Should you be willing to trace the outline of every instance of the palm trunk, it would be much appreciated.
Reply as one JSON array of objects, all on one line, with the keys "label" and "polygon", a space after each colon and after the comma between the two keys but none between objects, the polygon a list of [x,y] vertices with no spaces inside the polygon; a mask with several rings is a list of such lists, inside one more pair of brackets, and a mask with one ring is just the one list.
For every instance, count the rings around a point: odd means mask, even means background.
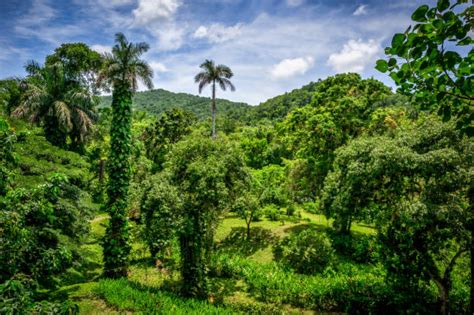
[{"label": "palm trunk", "polygon": [[474,188],[471,183],[471,186],[468,191],[468,194],[469,206],[471,214],[470,231],[471,235],[470,254],[470,269],[471,273],[470,294],[470,314],[474,314]]},{"label": "palm trunk", "polygon": [[212,139],[216,139],[216,110],[215,93],[215,81],[213,81],[212,90]]},{"label": "palm trunk", "polygon": [[112,98],[112,123],[110,133],[111,138],[110,142],[111,146],[107,165],[108,169],[109,181],[107,189],[108,198],[105,208],[110,213],[110,220],[103,240],[104,276],[111,278],[127,277],[128,267],[128,258],[131,248],[129,242],[129,232],[127,212],[127,199],[131,175],[130,168],[130,159],[131,151],[130,147],[131,135],[132,109],[132,93],[129,84],[123,83],[115,85]]}]

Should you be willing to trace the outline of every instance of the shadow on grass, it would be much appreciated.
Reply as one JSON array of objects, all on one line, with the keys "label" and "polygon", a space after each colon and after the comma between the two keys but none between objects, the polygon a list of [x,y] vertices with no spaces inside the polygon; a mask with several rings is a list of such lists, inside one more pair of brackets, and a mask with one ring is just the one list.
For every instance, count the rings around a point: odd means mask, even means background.
[{"label": "shadow on grass", "polygon": [[242,227],[233,227],[231,231],[227,237],[223,240],[222,240],[218,246],[218,249],[223,252],[233,253],[237,253],[245,256],[249,256],[261,249],[263,249],[276,242],[279,239],[272,234],[271,230],[260,227],[251,228],[250,233],[250,239],[247,239],[246,228]]},{"label": "shadow on grass", "polygon": [[284,231],[289,234],[298,234],[304,231],[309,229],[314,230],[320,232],[324,232],[328,230],[328,227],[322,224],[318,224],[313,222],[313,223],[300,224],[286,228]]}]

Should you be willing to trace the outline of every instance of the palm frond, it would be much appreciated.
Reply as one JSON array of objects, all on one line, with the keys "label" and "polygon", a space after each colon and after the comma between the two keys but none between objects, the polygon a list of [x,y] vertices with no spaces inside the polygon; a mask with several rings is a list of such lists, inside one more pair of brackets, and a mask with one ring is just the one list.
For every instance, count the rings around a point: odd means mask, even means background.
[{"label": "palm frond", "polygon": [[57,118],[60,125],[65,131],[69,131],[72,129],[73,125],[71,119],[71,112],[67,105],[64,101],[63,101],[58,100],[53,103],[53,107],[51,108],[54,112],[53,115]]}]

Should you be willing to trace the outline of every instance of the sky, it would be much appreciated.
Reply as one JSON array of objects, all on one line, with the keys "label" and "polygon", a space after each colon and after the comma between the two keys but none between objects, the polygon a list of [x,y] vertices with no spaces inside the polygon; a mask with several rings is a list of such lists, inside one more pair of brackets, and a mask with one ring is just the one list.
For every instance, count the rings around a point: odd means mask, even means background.
[{"label": "sky", "polygon": [[[63,43],[74,42],[83,42],[99,52],[109,51],[114,42],[114,33],[123,32],[132,43],[144,41],[150,44],[150,50],[142,57],[153,67],[155,88],[161,88],[175,92],[198,94],[198,89],[193,79],[204,59],[213,59],[218,64],[228,65],[234,72],[233,82],[237,91],[218,91],[218,97],[244,102],[254,105],[308,83],[337,73],[356,72],[365,78],[373,77],[393,87],[391,78],[374,70],[375,61],[384,56],[384,48],[388,46],[394,33],[404,31],[410,24],[411,13],[421,4],[435,5],[436,0],[210,0],[0,0],[0,78],[25,75],[23,67],[28,60],[43,62],[46,55],[50,54]],[[205,90],[202,95],[209,96],[211,91]]]}]

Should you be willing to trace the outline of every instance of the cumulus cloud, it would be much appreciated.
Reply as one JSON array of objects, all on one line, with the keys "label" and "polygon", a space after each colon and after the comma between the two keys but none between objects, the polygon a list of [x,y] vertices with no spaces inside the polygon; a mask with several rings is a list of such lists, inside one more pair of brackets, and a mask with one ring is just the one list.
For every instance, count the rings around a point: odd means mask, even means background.
[{"label": "cumulus cloud", "polygon": [[135,19],[135,23],[139,25],[146,25],[154,22],[161,21],[169,19],[174,15],[181,4],[181,0],[139,0],[137,8],[133,12]]},{"label": "cumulus cloud", "polygon": [[350,40],[345,44],[340,52],[331,54],[328,59],[328,63],[332,68],[338,72],[362,72],[368,64],[372,64],[382,49],[381,48],[380,43],[372,39],[365,42],[360,39],[358,40]]},{"label": "cumulus cloud", "polygon": [[168,70],[168,69],[164,64],[160,62],[152,61],[153,62],[149,62],[150,67],[155,71],[153,72],[160,73],[167,72]]},{"label": "cumulus cloud", "polygon": [[102,54],[103,53],[110,53],[111,51],[111,47],[106,45],[96,44],[91,46],[91,49],[98,52]]},{"label": "cumulus cloud", "polygon": [[287,5],[293,7],[295,7],[300,5],[305,1],[303,0],[286,0]]},{"label": "cumulus cloud", "polygon": [[285,79],[304,74],[314,65],[314,58],[307,56],[309,57],[303,57],[291,59],[285,59],[280,62],[272,67],[271,72],[271,77],[276,80]]},{"label": "cumulus cloud", "polygon": [[214,23],[207,27],[202,25],[194,32],[193,37],[195,38],[202,39],[206,38],[209,42],[214,43],[218,43],[226,41],[234,38],[241,34],[241,24],[237,24],[233,26],[226,27],[225,25],[218,23]]},{"label": "cumulus cloud", "polygon": [[353,13],[354,16],[366,15],[367,13],[367,5],[360,5]]}]

